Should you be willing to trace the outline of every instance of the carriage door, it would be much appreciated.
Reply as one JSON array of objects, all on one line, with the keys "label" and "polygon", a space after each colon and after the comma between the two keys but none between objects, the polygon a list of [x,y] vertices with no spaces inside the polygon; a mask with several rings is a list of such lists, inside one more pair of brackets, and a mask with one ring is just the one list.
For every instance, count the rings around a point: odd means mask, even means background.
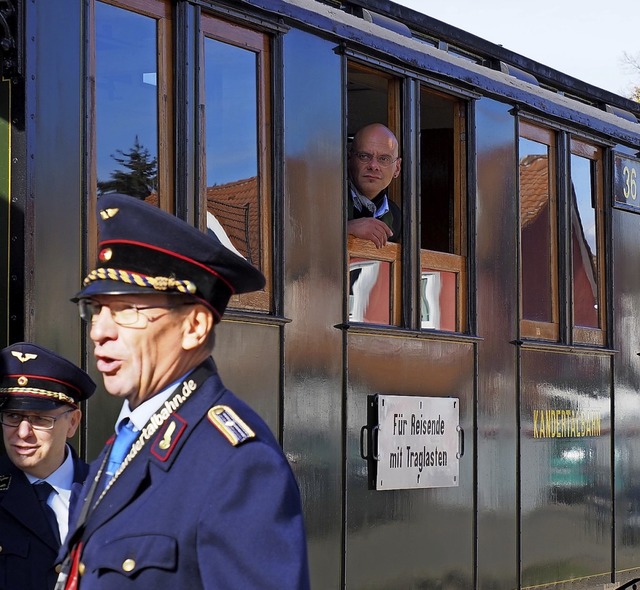
[{"label": "carriage door", "polygon": [[[345,379],[346,468],[344,577],[346,588],[406,588],[439,586],[473,588],[473,524],[472,411],[475,342],[468,337],[466,291],[466,239],[464,142],[465,110],[463,102],[420,84],[352,61],[347,68],[348,142],[363,125],[383,122],[399,139],[403,170],[390,186],[388,196],[403,212],[402,241],[376,249],[372,242],[348,235],[346,284],[348,316],[344,340],[346,348]],[[402,112],[419,111],[418,125],[407,125]],[[414,136],[403,136],[403,129],[420,129]],[[399,108],[411,104],[418,109]]]}]

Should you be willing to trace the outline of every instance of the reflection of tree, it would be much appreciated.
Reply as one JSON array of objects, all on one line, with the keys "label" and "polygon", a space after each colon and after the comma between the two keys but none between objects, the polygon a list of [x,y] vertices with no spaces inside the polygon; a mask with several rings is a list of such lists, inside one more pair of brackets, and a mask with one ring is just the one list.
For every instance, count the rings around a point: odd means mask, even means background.
[{"label": "reflection of tree", "polygon": [[127,170],[115,170],[110,173],[111,180],[103,181],[98,181],[97,186],[99,195],[111,192],[117,192],[127,194],[138,198],[144,199],[157,190],[157,159],[151,157],[149,150],[142,145],[136,134],[133,146],[128,152],[119,149],[115,151],[120,155],[110,155],[116,162]]}]

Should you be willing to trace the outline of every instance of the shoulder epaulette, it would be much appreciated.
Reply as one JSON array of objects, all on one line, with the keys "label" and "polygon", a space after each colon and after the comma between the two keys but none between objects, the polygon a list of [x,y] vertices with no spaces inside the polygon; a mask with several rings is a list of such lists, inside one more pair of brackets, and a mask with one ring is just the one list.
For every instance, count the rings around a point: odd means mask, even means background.
[{"label": "shoulder epaulette", "polygon": [[239,417],[229,406],[218,405],[211,408],[208,412],[208,417],[210,421],[227,439],[234,447],[249,439],[255,437],[254,431],[243,421]]}]

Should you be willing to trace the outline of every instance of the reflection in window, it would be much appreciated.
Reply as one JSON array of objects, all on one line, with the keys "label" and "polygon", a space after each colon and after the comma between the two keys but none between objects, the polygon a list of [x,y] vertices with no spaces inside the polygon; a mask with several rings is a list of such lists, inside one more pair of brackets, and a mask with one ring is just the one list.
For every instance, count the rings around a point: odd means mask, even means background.
[{"label": "reflection in window", "polygon": [[571,228],[572,250],[572,274],[574,325],[586,327],[599,327],[599,316],[598,312],[599,300],[596,199],[596,193],[592,182],[596,175],[591,171],[596,164],[589,159],[571,154]]},{"label": "reflection in window", "polygon": [[392,263],[375,260],[359,260],[352,257],[349,268],[350,289],[349,296],[349,320],[355,322],[363,322],[377,324],[390,324],[391,314],[391,271]]},{"label": "reflection in window", "polygon": [[520,138],[519,148],[520,152],[520,196],[522,299],[522,317],[526,320],[546,322],[554,322],[553,295],[553,270],[555,266],[552,256],[553,232],[552,227],[554,219],[551,185],[550,163],[548,146],[525,138]]},{"label": "reflection in window", "polygon": [[158,155],[157,46],[156,19],[139,14],[100,2],[95,2],[95,11],[96,123],[96,152],[98,193],[121,192],[145,199],[149,197],[157,203],[158,179]]},{"label": "reflection in window", "polygon": [[256,266],[261,267],[260,244],[260,205],[258,176],[259,172],[258,161],[257,60],[254,52],[206,37],[204,50],[205,56],[206,160],[208,228],[217,223],[223,227],[230,241],[239,252]]},{"label": "reflection in window", "polygon": [[421,283],[421,328],[426,329],[433,329],[451,331],[456,331],[456,273],[427,269],[423,269]]}]

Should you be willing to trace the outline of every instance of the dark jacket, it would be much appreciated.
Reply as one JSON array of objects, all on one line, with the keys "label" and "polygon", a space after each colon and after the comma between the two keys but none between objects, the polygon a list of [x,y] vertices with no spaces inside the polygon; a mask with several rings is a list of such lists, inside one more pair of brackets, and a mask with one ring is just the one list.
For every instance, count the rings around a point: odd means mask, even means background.
[{"label": "dark jacket", "polygon": [[[402,216],[401,211],[397,204],[387,197],[387,201],[390,209],[377,218],[382,221],[394,232],[389,239],[390,242],[399,242],[401,238]],[[374,217],[373,213],[365,208],[359,210],[355,207],[351,193],[348,197],[348,208],[347,210],[348,220],[357,219],[365,217]],[[384,190],[375,197],[372,201],[375,205],[377,210],[381,205],[388,191]]]},{"label": "dark jacket", "polygon": [[[3,455],[0,459],[0,590],[46,590],[54,587],[57,576],[54,567],[59,545],[53,534],[35,493],[25,474],[12,463],[7,456]],[[74,464],[74,482],[79,485],[87,477],[88,465],[79,459],[70,446]]]},{"label": "dark jacket", "polygon": [[[298,486],[288,463],[277,441],[259,416],[223,386],[211,359],[196,370],[206,369],[202,384],[157,428],[89,515],[84,534],[67,536],[73,542],[80,536],[83,542],[80,590],[170,589],[209,590],[251,589],[306,590],[309,584],[305,537]],[[219,405],[225,405],[255,432],[255,436],[234,446],[224,433],[208,416],[209,409]],[[93,463],[78,505],[78,510],[106,452]]]}]

